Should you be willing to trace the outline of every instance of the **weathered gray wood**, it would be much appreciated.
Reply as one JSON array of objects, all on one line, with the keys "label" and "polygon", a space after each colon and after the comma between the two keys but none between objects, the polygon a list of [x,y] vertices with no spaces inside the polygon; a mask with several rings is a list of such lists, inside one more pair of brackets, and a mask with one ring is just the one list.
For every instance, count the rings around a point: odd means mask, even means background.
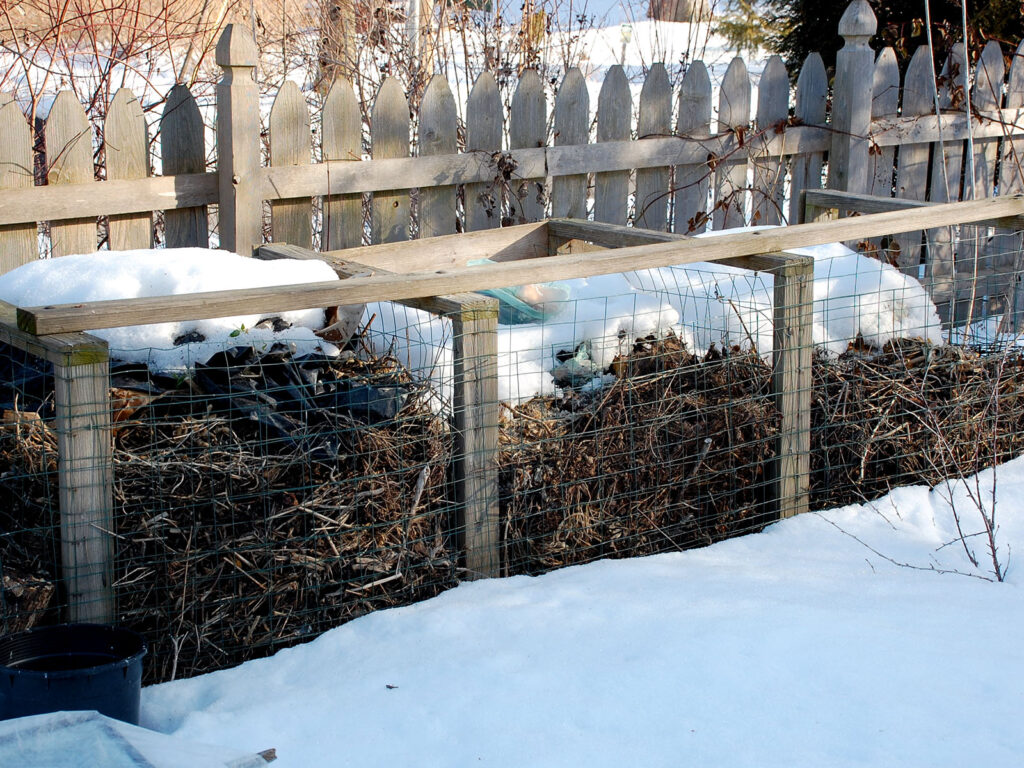
[{"label": "weathered gray wood", "polygon": [[[271,166],[301,166],[310,164],[310,116],[305,100],[297,84],[287,79],[278,92],[271,110],[269,121],[269,160]],[[309,197],[271,201],[271,235],[274,240],[285,242],[308,248],[312,242],[312,203]]]},{"label": "weathered gray wood", "polygon": [[[706,160],[696,164],[675,166],[674,191],[674,232],[701,232],[706,229],[711,170]],[[707,69],[702,61],[694,61],[687,69],[680,88],[676,134],[681,137],[701,137],[709,135],[712,106],[712,89]]]},{"label": "weathered gray wood", "polygon": [[[1019,232],[997,231],[993,239],[992,248],[994,253],[1017,254],[1012,267],[1013,277],[1007,297],[1007,305],[1002,324],[1005,330],[1017,334],[1024,328],[1024,286],[1021,281],[1024,268],[1024,239]],[[999,193],[1003,195],[1024,193],[1024,138],[1006,137],[1001,146],[1001,157],[999,173]],[[1007,81],[1005,107],[1009,110],[1024,110],[1024,41],[1018,47],[1012,61]]]},{"label": "weathered gray wood", "polygon": [[496,299],[471,294],[459,300],[457,310],[449,313],[453,330],[453,366],[455,382],[453,392],[453,411],[456,434],[454,469],[456,495],[462,518],[458,526],[464,533],[463,542],[468,572],[475,577],[495,577],[501,575],[501,533],[498,490],[498,466],[499,408],[497,374],[497,335],[498,303]]},{"label": "weathered gray wood", "polygon": [[[206,169],[204,126],[200,112],[193,96],[186,86],[180,84],[174,86],[168,94],[160,125],[162,168],[164,176],[172,176],[180,174],[203,174]],[[208,215],[205,204],[182,208],[170,208],[165,211],[164,241],[168,248],[209,246]]]},{"label": "weathered gray wood", "polygon": [[[988,121],[998,114],[1003,102],[1003,84],[1005,70],[1000,43],[991,39],[984,48],[975,68],[975,80],[972,90],[972,108],[974,113],[981,116],[981,121]],[[974,199],[992,195],[994,190],[996,165],[999,140],[995,138],[979,138],[974,141],[974,182],[970,195],[965,188],[964,199]]]},{"label": "weathered gray wood", "polygon": [[475,231],[501,226],[503,203],[503,191],[499,182],[500,173],[493,165],[491,159],[502,147],[503,111],[497,83],[490,72],[483,72],[477,79],[468,98],[466,118],[466,153],[478,157],[491,166],[491,178],[484,181],[466,184],[464,189],[465,205],[465,231]]},{"label": "weathered gray wood", "polygon": [[[585,80],[579,68],[573,67],[566,74],[555,100],[554,111],[554,145],[559,146],[567,145],[574,146],[588,144],[590,123],[589,96]],[[558,217],[587,218],[587,174],[578,174],[570,176],[555,176],[552,180],[552,215]]]},{"label": "weathered gray wood", "polygon": [[[692,238],[585,254],[576,253],[452,269],[443,269],[397,275],[384,275],[294,286],[250,289],[44,307],[18,308],[18,328],[36,334],[60,333],[95,328],[228,316],[252,311],[257,306],[266,313],[336,305],[449,294],[553,280],[568,279],[703,261],[721,261],[726,264],[747,256],[858,238],[869,238],[899,230],[908,225],[906,211],[896,211],[826,222],[727,234],[712,238]],[[928,228],[1024,216],[1024,196],[998,197],[983,200],[930,206],[914,213],[914,226]]]},{"label": "weathered gray wood", "polygon": [[[383,83],[374,102],[371,120],[371,150],[373,158],[403,158],[409,155],[410,134],[409,106],[403,90],[395,78],[389,77]],[[375,192],[372,197],[371,216],[371,243],[386,243],[409,239],[410,201],[408,192]]]},{"label": "weathered gray wood", "polygon": [[1003,109],[994,116],[997,120],[977,121],[968,121],[964,111],[944,111],[937,120],[933,116],[925,121],[911,117],[902,117],[873,121],[872,130],[875,143],[881,147],[898,146],[909,143],[939,142],[940,138],[944,141],[962,141],[966,139],[969,125],[974,139],[1001,138],[1007,135],[1024,135],[1024,111]]},{"label": "weathered gray wood", "polygon": [[[947,227],[926,232],[928,247],[925,274],[925,283],[944,323],[952,319],[954,308],[950,302],[956,291],[956,267],[954,259],[954,233]],[[951,202],[959,199],[961,184],[961,172],[964,154],[964,142],[946,134],[943,141],[934,145],[929,188],[929,199],[934,202]],[[940,108],[945,110],[954,109],[954,95],[963,93],[965,79],[962,71],[963,45],[958,43],[953,46],[943,71],[943,82],[938,94]],[[964,105],[957,103],[957,107],[963,112]]]},{"label": "weathered gray wood", "polygon": [[716,165],[715,174],[713,226],[715,230],[745,225],[748,196],[747,188],[747,157],[741,149],[749,137],[751,86],[746,66],[741,58],[735,57],[730,64],[723,79],[719,97],[718,132],[729,136]]},{"label": "weathered gray wood", "polygon": [[545,222],[530,223],[468,233],[392,243],[386,248],[379,246],[365,246],[322,253],[324,260],[340,258],[395,272],[423,271],[466,266],[466,261],[483,258],[502,261],[548,256],[548,239]]},{"label": "weathered gray wood", "polygon": [[[969,286],[969,295],[958,303],[955,314],[969,323],[981,317],[983,302],[987,301],[986,311],[991,315],[1002,314],[1005,308],[1005,298],[1012,275],[1013,256],[996,252],[989,241],[992,231],[987,227],[972,227],[961,233],[961,244],[956,256],[961,286],[965,283]],[[979,122],[988,121],[1002,106],[1005,69],[1000,44],[993,40],[986,44],[976,65],[971,93],[971,108],[974,115],[980,116]],[[991,196],[994,192],[995,178],[999,139],[977,138],[967,144],[965,149],[968,154],[973,150],[973,180],[965,178],[962,195],[965,200]],[[1001,270],[996,269],[997,263],[1005,268]],[[971,166],[965,170],[970,174]]]},{"label": "weathered gray wood", "polygon": [[219,235],[221,248],[245,254],[250,253],[253,246],[262,242],[262,202],[256,177],[260,169],[259,95],[255,79],[255,68],[259,60],[256,45],[248,30],[238,24],[229,24],[221,35],[216,48],[216,61],[224,73],[216,88],[217,108],[217,135],[219,190]]},{"label": "weathered gray wood", "polygon": [[[927,46],[920,46],[914,53],[904,79],[902,110],[903,116],[916,118],[934,114],[934,94],[935,84],[931,75],[931,51]],[[914,200],[926,200],[927,192],[929,145],[922,143],[900,144],[895,177],[895,196],[903,199]],[[923,233],[916,231],[897,234],[895,238],[899,253],[897,259],[901,270],[914,277],[918,277],[922,258],[922,243]]]},{"label": "weathered gray wood", "polygon": [[[115,94],[108,108],[104,124],[104,137],[106,172],[107,179],[136,179],[149,177],[148,140],[145,118],[139,100],[126,88],[121,88]],[[109,216],[109,247],[113,250],[147,249],[151,247],[153,233],[152,218],[151,214],[124,214]]]},{"label": "weathered gray wood", "polygon": [[829,157],[828,187],[858,193],[867,192],[869,181],[869,143],[874,57],[868,42],[877,28],[877,20],[867,0],[853,0],[840,19],[839,34],[845,39],[844,47],[837,53],[836,72],[833,91],[832,126],[835,132]]},{"label": "weathered gray wood", "polygon": [[[92,132],[84,110],[73,91],[64,90],[57,95],[46,120],[45,133],[48,185],[59,185],[92,182],[94,178]],[[97,249],[96,220],[90,216],[84,218],[51,223],[51,253],[54,257],[77,253],[91,253]]]},{"label": "weathered gray wood", "polygon": [[772,391],[780,417],[774,469],[775,496],[781,519],[808,511],[810,479],[812,365],[813,339],[813,296],[814,262],[812,258],[795,256],[789,264],[774,270],[773,345]]},{"label": "weathered gray wood", "polygon": [[[266,199],[293,197],[309,194],[334,194],[411,188],[420,186],[490,182],[498,171],[494,157],[477,152],[443,156],[370,160],[359,164],[330,162],[307,166],[263,169],[261,190]],[[623,170],[629,168],[655,168],[671,165],[699,164],[707,161],[709,154],[720,154],[727,145],[735,150],[735,140],[731,133],[723,137],[713,136],[694,141],[681,140],[677,137],[649,138],[642,141],[612,141],[583,145],[511,150],[500,154],[514,184],[519,178],[546,174],[562,175]],[[795,127],[768,139],[768,151],[775,154],[827,151],[830,132],[827,127]],[[6,221],[7,196],[0,191],[0,221]],[[746,152],[752,148],[748,143],[741,151]]]},{"label": "weathered gray wood", "polygon": [[[900,74],[894,50],[888,46],[880,52],[875,63],[871,112],[872,120],[891,118],[897,116],[899,109]],[[871,147],[869,158],[870,167],[868,193],[873,195],[890,196],[893,192],[895,147],[881,147],[876,145]]]},{"label": "weathered gray wood", "polygon": [[[613,65],[606,73],[598,99],[596,138],[598,142],[630,140],[631,132],[632,100],[628,81],[621,66]],[[624,170],[594,174],[594,219],[598,221],[624,225],[628,219],[629,171]]]},{"label": "weathered gray wood", "polygon": [[[828,87],[828,80],[820,54],[812,53],[806,58],[797,80],[796,99],[794,115],[799,123],[805,125],[820,125],[825,124]],[[815,190],[821,187],[822,177],[823,154],[819,152],[799,152],[794,154],[791,166],[791,199],[788,223],[802,222],[801,195],[802,190]]]},{"label": "weathered gray wood", "polygon": [[[419,125],[419,156],[449,155],[457,152],[457,115],[455,101],[446,78],[436,74],[430,81],[421,101]],[[420,187],[419,198],[419,221],[420,237],[431,237],[455,233],[457,224],[456,189],[454,185]]]},{"label": "weathered gray wood", "polygon": [[[110,408],[108,399],[109,363],[105,360],[89,364],[66,366],[58,364],[54,366],[55,427],[58,441],[58,471],[62,564],[62,578],[66,586],[70,621],[75,622],[112,623],[116,616],[113,591],[113,565],[114,553],[112,440]],[[95,349],[97,340],[82,333],[82,343]]]},{"label": "weathered gray wood", "polygon": [[14,224],[35,219],[46,220],[76,218],[105,214],[143,212],[173,207],[186,207],[217,202],[217,174],[181,174],[173,177],[152,177],[145,179],[80,183],[63,186],[37,186],[20,190],[0,190],[0,224]]},{"label": "weathered gray wood", "polygon": [[[761,138],[769,138],[784,129],[789,113],[789,79],[782,57],[773,54],[768,60],[758,84],[758,100],[756,118],[756,129],[759,136],[755,146],[769,146]],[[765,156],[754,156],[751,161],[753,172],[752,192],[753,196],[754,224],[780,224],[783,218],[783,202],[785,175],[785,165],[781,160],[766,153]]]},{"label": "weathered gray wood", "polygon": [[[547,108],[543,83],[535,70],[529,69],[521,74],[511,105],[509,123],[510,149],[540,148],[546,146],[547,124]],[[511,181],[510,215],[514,223],[527,223],[544,218],[546,205],[545,194],[545,179],[541,177],[531,177],[519,172],[513,174]]]},{"label": "weathered gray wood", "polygon": [[[361,117],[359,105],[350,81],[338,76],[332,84],[325,100],[322,116],[322,149],[324,161],[343,163],[359,163],[362,155]],[[354,192],[349,194],[324,196],[322,248],[328,250],[349,248],[361,245],[363,233],[363,219],[362,192]]]},{"label": "weathered gray wood", "polygon": [[[640,140],[668,136],[671,130],[672,89],[665,66],[661,62],[651,65],[639,97],[637,135]],[[634,224],[642,228],[664,231],[668,230],[668,214],[670,171],[667,163],[665,167],[638,168],[636,175]]]},{"label": "weathered gray wood", "polygon": [[[0,189],[22,190],[32,187],[34,183],[31,150],[31,134],[25,117],[17,104],[10,95],[0,92]],[[0,226],[0,275],[38,257],[37,227],[33,219],[30,223]]]}]

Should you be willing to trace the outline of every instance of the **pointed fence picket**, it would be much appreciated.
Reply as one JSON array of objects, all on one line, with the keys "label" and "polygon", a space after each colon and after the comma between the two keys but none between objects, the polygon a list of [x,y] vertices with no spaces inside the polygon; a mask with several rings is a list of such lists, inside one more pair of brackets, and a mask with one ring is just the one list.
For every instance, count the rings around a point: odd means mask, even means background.
[{"label": "pointed fence picket", "polygon": [[[536,70],[528,69],[523,72],[512,100],[509,123],[510,149],[535,149],[547,146],[547,106],[544,86]],[[519,224],[538,221],[545,217],[546,200],[545,178],[519,176],[513,183],[509,201],[511,222]]]},{"label": "pointed fence picket", "polygon": [[[629,141],[631,134],[632,98],[622,66],[615,65],[607,72],[600,91],[596,119],[596,142]],[[594,221],[620,225],[627,224],[630,174],[628,170],[594,173]]]},{"label": "pointed fence picket", "polygon": [[[322,152],[324,161],[342,163],[360,162],[362,155],[362,120],[358,101],[351,84],[347,79],[339,76],[334,79],[324,103],[321,124]],[[324,251],[356,247],[362,244],[363,226],[363,194],[358,192],[325,196],[323,208],[322,245]]]},{"label": "pointed fence picket", "polygon": [[[199,109],[193,96],[185,85],[174,85],[169,93],[160,123],[162,171],[165,176],[175,176],[179,174],[202,174],[206,168],[205,129]],[[165,214],[164,242],[169,247],[206,247],[209,241],[207,209],[205,205],[168,209]]]},{"label": "pointed fence picket", "polygon": [[[33,164],[31,148],[31,136],[28,124],[18,105],[10,95],[0,93],[0,190],[23,190],[33,187]],[[0,226],[0,273],[4,273],[37,257],[37,227],[34,221],[26,224],[18,223]]]},{"label": "pointed fence picket", "polygon": [[[588,144],[590,120],[589,97],[585,80],[577,67],[568,71],[557,94],[554,109],[554,146],[575,146]],[[564,218],[587,218],[587,173],[562,176],[554,176],[552,183],[552,216]]]},{"label": "pointed fence picket", "polygon": [[[409,121],[409,106],[405,95],[396,79],[389,77],[382,85],[374,102],[371,119],[371,152],[374,159],[404,158],[409,155],[410,126]],[[371,244],[396,242],[409,239],[410,197],[408,191],[379,191],[372,194],[371,215]]]},{"label": "pointed fence picket", "polygon": [[[770,57],[761,76],[758,87],[758,101],[756,117],[757,144],[767,149],[767,140],[776,135],[776,131],[784,127],[789,111],[789,79],[783,60],[777,55]],[[758,224],[780,224],[783,216],[785,168],[782,157],[773,156],[766,151],[763,156],[753,155],[751,162],[753,170],[754,216],[753,221]]]},{"label": "pointed fence picket", "polygon": [[[469,95],[466,112],[466,152],[488,158],[500,152],[502,147],[503,111],[497,82],[491,72],[484,72],[477,79]],[[464,188],[465,212],[465,231],[475,231],[499,227],[502,222],[503,200],[503,178],[500,171],[496,171],[493,179],[466,184]]]},{"label": "pointed fence picket", "polygon": [[[116,92],[108,109],[104,125],[104,147],[107,179],[143,179],[149,175],[147,128],[142,108],[137,98],[125,87]],[[109,236],[110,248],[116,250],[145,249],[151,247],[152,231],[152,215],[148,213],[110,215],[109,220]]]},{"label": "pointed fence picket", "polygon": [[[639,99],[637,136],[640,141],[670,135],[672,90],[666,69],[662,63],[655,63],[651,68],[643,85]],[[668,211],[670,174],[668,167],[649,167],[636,170],[635,213],[634,222],[637,227],[666,232],[668,226]]]},{"label": "pointed fence picket", "polygon": [[[49,185],[78,184],[94,180],[92,131],[84,109],[72,91],[62,91],[57,96],[46,119],[45,130],[47,180]],[[51,242],[51,253],[55,257],[78,253],[91,253],[97,246],[96,217],[83,217],[52,224],[50,232]]]},{"label": "pointed fence picket", "polygon": [[[797,80],[794,113],[795,120],[798,125],[825,125],[828,88],[828,79],[821,56],[812,52],[805,60]],[[801,205],[802,192],[807,189],[821,189],[823,161],[823,151],[796,154],[791,160],[791,180],[790,203],[788,223],[797,223],[803,220]]]},{"label": "pointed fence picket", "polygon": [[[436,74],[430,81],[424,93],[420,108],[419,139],[418,145],[420,156],[451,155],[457,153],[457,119],[456,104],[447,80]],[[457,221],[456,198],[456,186],[451,184],[435,187],[421,187],[419,195],[419,233],[422,238],[455,233]]]},{"label": "pointed fence picket", "polygon": [[[310,119],[306,102],[297,84],[289,80],[283,83],[272,106],[269,123],[269,162],[274,167],[308,165],[310,161]],[[284,242],[301,247],[309,248],[312,243],[312,208],[311,197],[270,201],[272,241]]]},{"label": "pointed fence picket", "polygon": [[[676,166],[674,176],[674,231],[678,233],[701,232],[706,228],[710,171],[705,157],[700,162]],[[687,69],[680,87],[676,135],[681,138],[697,140],[710,135],[710,128],[712,108],[712,85],[704,62],[696,61]]]},{"label": "pointed fence picket", "polygon": [[747,159],[743,148],[750,121],[751,85],[746,66],[742,59],[737,57],[732,60],[725,74],[719,96],[718,132],[727,136],[715,166],[715,203],[713,216],[714,228],[719,229],[741,226],[746,223],[747,183]]},{"label": "pointed fence picket", "polygon": [[[931,75],[931,50],[923,46],[913,54],[904,79],[902,99],[902,115],[906,118],[923,118],[934,113],[935,84]],[[928,143],[908,143],[900,144],[895,173],[895,197],[910,200],[926,201],[930,147]],[[895,238],[898,254],[897,259],[900,267],[905,273],[918,277],[922,258],[923,232],[898,233]]]}]

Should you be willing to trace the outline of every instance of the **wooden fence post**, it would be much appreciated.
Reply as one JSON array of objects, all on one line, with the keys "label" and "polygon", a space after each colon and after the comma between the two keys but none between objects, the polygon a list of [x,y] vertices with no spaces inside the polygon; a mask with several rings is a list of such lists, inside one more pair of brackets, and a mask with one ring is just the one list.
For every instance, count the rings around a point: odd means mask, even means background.
[{"label": "wooden fence post", "polygon": [[814,260],[809,257],[781,253],[787,263],[772,270],[774,277],[774,328],[772,391],[781,417],[773,476],[775,495],[780,518],[786,518],[809,510],[810,445],[813,335],[812,330]]},{"label": "wooden fence post", "polygon": [[219,187],[219,224],[220,248],[248,255],[262,240],[262,205],[259,174],[260,166],[260,132],[258,91],[255,79],[258,53],[255,42],[249,32],[237,24],[231,24],[226,27],[217,44],[215,61],[225,71],[216,88],[217,114],[217,140]]},{"label": "wooden fence post", "polygon": [[456,434],[455,472],[456,492],[461,518],[455,528],[465,533],[462,543],[466,554],[466,568],[472,577],[495,577],[501,574],[501,540],[499,511],[497,454],[498,450],[499,412],[497,377],[497,333],[498,301],[475,293],[435,298],[446,305],[453,329],[454,415]]},{"label": "wooden fence post", "polygon": [[65,347],[59,359],[54,359],[55,397],[62,564],[62,574],[66,587],[71,622],[112,623],[115,619],[113,584],[113,483],[108,351],[106,343],[86,334],[73,334],[79,340]]},{"label": "wooden fence post", "polygon": [[869,157],[874,55],[868,43],[877,28],[877,21],[867,0],[852,0],[839,22],[839,34],[845,39],[845,45],[837,54],[832,116],[833,131],[829,165],[828,188],[866,194],[869,183]]}]

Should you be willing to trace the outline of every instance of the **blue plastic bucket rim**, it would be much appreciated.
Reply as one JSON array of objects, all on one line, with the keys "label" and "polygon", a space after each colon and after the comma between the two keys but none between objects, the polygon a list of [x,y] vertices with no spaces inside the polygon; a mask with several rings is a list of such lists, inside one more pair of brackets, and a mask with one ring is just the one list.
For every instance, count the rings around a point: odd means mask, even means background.
[{"label": "blue plastic bucket rim", "polygon": [[[86,623],[66,623],[33,628],[6,635],[0,636],[0,652],[6,644],[51,634],[72,633],[76,630],[92,632],[106,633],[132,643],[136,651],[119,659],[94,666],[76,668],[65,670],[49,670],[43,671],[9,666],[0,660],[0,674],[21,676],[43,680],[60,679],[67,677],[93,676],[122,668],[126,668],[140,661],[148,652],[148,646],[143,636],[133,630],[110,625]],[[73,656],[77,651],[72,648],[62,655]]]}]

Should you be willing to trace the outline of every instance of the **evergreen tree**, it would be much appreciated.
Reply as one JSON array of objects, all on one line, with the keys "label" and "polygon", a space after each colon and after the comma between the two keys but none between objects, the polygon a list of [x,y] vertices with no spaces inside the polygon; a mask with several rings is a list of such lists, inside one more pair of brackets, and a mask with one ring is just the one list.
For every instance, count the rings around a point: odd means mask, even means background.
[{"label": "evergreen tree", "polygon": [[[836,53],[844,44],[838,33],[839,21],[847,6],[845,0],[764,0],[767,49],[781,54],[794,78],[808,53],[818,51],[828,69],[835,66]],[[962,39],[961,4],[954,0],[868,0],[878,20],[878,31],[871,43],[875,50],[892,45],[903,68],[919,45],[926,44],[925,2],[929,2],[937,61],[941,64],[953,44]],[[987,39],[995,39],[1004,43],[1004,54],[1010,55],[1024,36],[1024,2],[1020,0],[967,0],[968,47],[976,55]]]}]

